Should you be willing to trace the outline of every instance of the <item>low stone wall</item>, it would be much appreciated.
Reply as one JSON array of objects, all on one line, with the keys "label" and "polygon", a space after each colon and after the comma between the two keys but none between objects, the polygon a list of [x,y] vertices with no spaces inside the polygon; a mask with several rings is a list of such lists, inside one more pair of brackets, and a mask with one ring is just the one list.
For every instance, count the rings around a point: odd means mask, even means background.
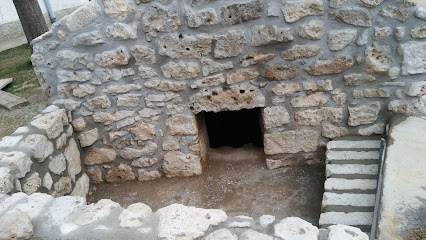
[{"label": "low stone wall", "polygon": [[26,126],[20,127],[12,134],[3,138],[0,142],[0,193],[7,194],[14,192],[20,191],[30,194],[37,192],[44,192],[56,197],[70,194],[76,196],[86,197],[89,189],[89,178],[85,172],[85,166],[81,164],[80,153],[80,142],[75,135],[71,123],[72,119],[70,111],[51,105],[45,109],[42,113],[37,116]]},{"label": "low stone wall", "polygon": [[203,209],[176,204],[164,207],[153,213],[150,207],[142,203],[135,203],[124,209],[119,204],[105,198],[94,204],[86,205],[84,198],[69,196],[54,198],[46,194],[36,193],[29,196],[23,193],[18,193],[10,196],[0,194],[0,239],[27,239],[31,237],[45,239],[137,239],[152,240],[156,239],[179,240],[204,239],[209,240],[266,240],[281,239],[288,240],[292,239],[309,240],[368,240],[368,236],[357,228],[341,225],[334,225],[325,230],[321,231],[310,223],[296,217],[290,217],[280,220],[271,215],[264,215],[258,218],[243,216],[229,217],[224,211],[216,209]]}]

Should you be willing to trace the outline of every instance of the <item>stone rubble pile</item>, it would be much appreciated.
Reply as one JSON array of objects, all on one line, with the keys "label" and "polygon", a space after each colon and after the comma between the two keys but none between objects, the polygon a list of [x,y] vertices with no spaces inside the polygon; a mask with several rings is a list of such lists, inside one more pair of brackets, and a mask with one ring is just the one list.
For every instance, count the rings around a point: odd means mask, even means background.
[{"label": "stone rubble pile", "polygon": [[357,228],[341,225],[334,225],[321,231],[310,223],[296,217],[289,217],[282,220],[276,220],[274,216],[264,215],[257,219],[245,216],[229,217],[224,211],[216,209],[204,209],[175,204],[162,208],[153,213],[150,207],[142,203],[135,203],[124,209],[119,204],[105,198],[95,203],[87,205],[84,198],[76,196],[64,196],[56,198],[42,193],[35,193],[28,195],[21,193],[11,195],[0,194],[0,239],[27,239],[31,238],[54,239],[152,239],[183,240],[203,239],[210,240],[235,240],[239,239],[248,240],[272,240],[276,239],[291,240],[368,240],[368,236]]}]

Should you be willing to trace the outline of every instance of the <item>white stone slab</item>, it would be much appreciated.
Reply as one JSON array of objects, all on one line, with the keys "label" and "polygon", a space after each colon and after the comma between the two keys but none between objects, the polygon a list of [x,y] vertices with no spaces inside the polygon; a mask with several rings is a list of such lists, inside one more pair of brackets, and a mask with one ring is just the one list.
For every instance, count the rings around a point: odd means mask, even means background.
[{"label": "white stone slab", "polygon": [[380,147],[380,140],[366,140],[358,141],[342,140],[338,140],[336,141],[332,141],[328,142],[327,147],[327,149],[362,149],[360,148],[367,149],[379,149]]},{"label": "white stone slab", "polygon": [[371,160],[369,159],[379,160],[380,152],[378,151],[331,151],[327,151],[326,157],[328,162],[329,161],[333,161],[356,160]]},{"label": "white stone slab", "polygon": [[374,194],[359,194],[345,193],[341,194],[335,193],[325,192],[323,196],[322,205],[322,207],[331,206],[343,206],[364,207],[369,207],[374,206],[375,203],[375,199],[376,195]]},{"label": "white stone slab", "polygon": [[367,226],[372,224],[373,214],[372,212],[352,212],[348,213],[340,212],[328,212],[326,213],[322,213],[320,216],[319,224],[322,225],[331,225],[340,224],[352,226],[363,225],[367,225]]},{"label": "white stone slab", "polygon": [[355,175],[353,174],[362,175],[377,175],[378,173],[378,164],[365,165],[359,164],[328,164],[326,167],[326,176],[329,177],[333,175]]},{"label": "white stone slab", "polygon": [[332,178],[328,178],[325,182],[324,187],[325,185],[325,191],[338,190],[375,190],[377,186],[377,180],[369,179],[350,179]]}]

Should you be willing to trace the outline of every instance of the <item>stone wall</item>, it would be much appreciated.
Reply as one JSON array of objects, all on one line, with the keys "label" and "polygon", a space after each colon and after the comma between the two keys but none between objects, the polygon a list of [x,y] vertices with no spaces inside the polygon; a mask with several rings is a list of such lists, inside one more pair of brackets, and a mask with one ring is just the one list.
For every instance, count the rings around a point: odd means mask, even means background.
[{"label": "stone wall", "polygon": [[426,11],[409,0],[386,1],[304,0],[281,1],[277,0],[228,1],[190,0],[175,1],[125,0],[99,0],[83,6],[56,24],[51,31],[35,40],[32,60],[39,81],[57,104],[62,104],[72,111],[72,124],[82,146],[82,157],[93,182],[114,182],[138,179],[144,181],[162,177],[189,176],[201,174],[206,148],[203,121],[197,121],[196,114],[205,111],[217,111],[263,108],[264,146],[269,168],[303,163],[314,157],[316,152],[328,139],[348,135],[382,134],[387,120],[392,114],[425,115],[426,55],[425,29]]},{"label": "stone wall", "polygon": [[85,171],[85,166],[81,165],[80,152],[80,142],[74,134],[71,124],[71,112],[53,105],[45,109],[42,113],[37,116],[26,126],[20,127],[12,134],[3,138],[0,142],[0,194],[9,194],[15,192],[23,192],[30,194],[37,192],[44,192],[56,197],[67,195],[86,197],[89,190],[89,178]]}]

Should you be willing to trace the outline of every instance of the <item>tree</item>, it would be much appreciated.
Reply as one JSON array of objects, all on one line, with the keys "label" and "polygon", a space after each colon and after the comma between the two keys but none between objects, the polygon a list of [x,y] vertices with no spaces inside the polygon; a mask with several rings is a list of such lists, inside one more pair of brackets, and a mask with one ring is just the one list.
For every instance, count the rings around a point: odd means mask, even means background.
[{"label": "tree", "polygon": [[26,37],[29,44],[33,39],[34,39],[48,31],[48,28],[41,10],[37,0],[13,0],[16,9],[20,20]]}]

